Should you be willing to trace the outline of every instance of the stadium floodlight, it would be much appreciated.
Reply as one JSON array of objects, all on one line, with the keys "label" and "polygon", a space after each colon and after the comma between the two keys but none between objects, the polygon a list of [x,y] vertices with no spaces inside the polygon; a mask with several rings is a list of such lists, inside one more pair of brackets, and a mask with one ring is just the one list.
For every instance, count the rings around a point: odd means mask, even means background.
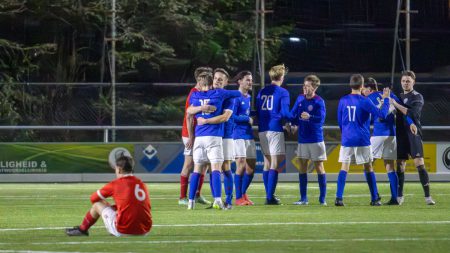
[{"label": "stadium floodlight", "polygon": [[296,37],[289,37],[289,41],[292,42],[300,42],[300,38]]}]

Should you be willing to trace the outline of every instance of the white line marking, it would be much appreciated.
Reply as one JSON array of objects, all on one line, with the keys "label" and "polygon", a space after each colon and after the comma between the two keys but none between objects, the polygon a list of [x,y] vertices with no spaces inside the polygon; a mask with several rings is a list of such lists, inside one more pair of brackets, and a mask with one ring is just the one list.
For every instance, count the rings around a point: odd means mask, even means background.
[{"label": "white line marking", "polygon": [[[343,222],[290,222],[256,223],[232,223],[200,224],[157,224],[152,227],[199,227],[228,226],[234,227],[245,226],[278,226],[301,225],[364,225],[381,225],[404,224],[425,224],[442,225],[446,225],[450,224],[450,220],[446,220],[442,221],[365,221]],[[66,227],[38,227],[34,228],[6,228],[0,229],[0,232],[11,231],[21,231],[44,230],[58,230],[68,228]],[[94,228],[100,228],[104,229],[104,226],[95,226]]]},{"label": "white line marking", "polygon": [[[83,252],[71,251],[64,252],[62,251],[42,251],[24,250],[0,250],[0,253],[81,253]],[[88,252],[91,253],[105,253],[103,252]],[[129,251],[128,253],[130,253]]]},{"label": "white line marking", "polygon": [[[45,242],[25,243],[31,245],[75,245],[84,244],[88,245],[97,244],[129,244],[130,242],[134,244],[181,244],[204,243],[238,243],[242,242],[251,243],[283,242],[285,243],[294,242],[355,242],[378,241],[397,241],[395,242],[404,241],[450,241],[450,238],[360,238],[338,239],[329,238],[319,239],[273,239],[270,238],[266,239],[251,239],[245,240],[238,239],[216,240],[176,240],[172,241],[168,240],[154,241],[149,240],[145,241],[130,241],[126,240],[120,241],[84,241],[62,242]],[[23,243],[4,243],[0,242],[0,245],[8,245],[25,244]]]}]

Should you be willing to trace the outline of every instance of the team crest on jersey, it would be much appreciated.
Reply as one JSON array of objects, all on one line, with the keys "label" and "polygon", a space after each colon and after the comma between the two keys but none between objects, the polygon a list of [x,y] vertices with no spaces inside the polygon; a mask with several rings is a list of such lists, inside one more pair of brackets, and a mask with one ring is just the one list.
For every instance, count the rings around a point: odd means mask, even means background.
[{"label": "team crest on jersey", "polygon": [[242,101],[241,104],[244,105],[245,103],[246,102]]},{"label": "team crest on jersey", "polygon": [[309,105],[307,109],[309,110],[307,111],[312,111],[313,110],[313,106],[311,105]]},{"label": "team crest on jersey", "polygon": [[405,103],[403,104],[406,104],[408,100],[408,98],[404,98],[403,102]]}]

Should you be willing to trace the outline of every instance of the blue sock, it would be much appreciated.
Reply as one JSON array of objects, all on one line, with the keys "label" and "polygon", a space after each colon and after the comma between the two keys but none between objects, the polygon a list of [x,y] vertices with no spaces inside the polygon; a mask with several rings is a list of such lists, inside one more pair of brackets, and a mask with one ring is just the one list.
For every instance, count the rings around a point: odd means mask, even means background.
[{"label": "blue sock", "polygon": [[371,199],[373,199],[373,187],[372,178],[370,174],[370,172],[364,172],[364,174],[366,181],[368,185],[371,196]]},{"label": "blue sock", "polygon": [[209,173],[209,178],[210,178],[209,182],[212,196],[214,199],[214,189],[213,184],[212,173],[213,172]]},{"label": "blue sock", "polygon": [[263,181],[266,193],[267,196],[268,194],[268,179],[269,171],[265,171],[264,169],[263,174]]},{"label": "blue sock", "polygon": [[398,180],[397,173],[394,171],[387,173],[390,183],[391,194],[391,198],[395,200],[397,199],[398,195]]},{"label": "blue sock", "polygon": [[191,175],[189,187],[189,199],[194,201],[195,197],[199,182],[200,174],[196,172],[192,173]]},{"label": "blue sock", "polygon": [[371,179],[371,183],[372,187],[371,186],[372,191],[371,193],[372,197],[372,201],[376,201],[378,198],[378,191],[377,186],[375,173],[374,172],[370,172],[369,174]]},{"label": "blue sock", "polygon": [[238,199],[242,198],[242,176],[237,174],[235,174],[234,180],[236,196],[236,199]]},{"label": "blue sock", "polygon": [[343,196],[345,185],[347,174],[348,173],[344,170],[340,170],[337,181],[337,185],[336,198],[343,200]]},{"label": "blue sock", "polygon": [[307,202],[307,185],[308,181],[307,177],[307,173],[299,173],[299,181],[300,193],[301,199],[299,200]]},{"label": "blue sock", "polygon": [[268,200],[272,200],[273,197],[276,189],[278,178],[278,172],[275,170],[271,169],[269,170],[268,181],[268,193],[266,196]]},{"label": "blue sock", "polygon": [[226,197],[226,202],[227,204],[231,204],[232,203],[233,193],[233,178],[231,170],[227,170],[229,171],[224,171],[224,185]]},{"label": "blue sock", "polygon": [[318,174],[318,182],[320,191],[319,200],[320,203],[325,203],[326,194],[327,190],[327,187],[326,174]]},{"label": "blue sock", "polygon": [[246,173],[248,172],[245,172],[243,177],[242,188],[242,194],[246,194],[247,190],[253,179],[254,175],[253,173],[249,175],[249,174]]},{"label": "blue sock", "polygon": [[221,175],[220,171],[212,171],[212,182],[214,194],[214,198],[218,198],[221,197],[222,192],[221,181]]}]

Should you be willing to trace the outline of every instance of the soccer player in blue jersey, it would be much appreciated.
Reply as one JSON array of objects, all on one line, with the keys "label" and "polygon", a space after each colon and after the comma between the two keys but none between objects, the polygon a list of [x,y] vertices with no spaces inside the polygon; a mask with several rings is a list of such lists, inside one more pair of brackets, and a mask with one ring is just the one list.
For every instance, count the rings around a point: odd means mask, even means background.
[{"label": "soccer player in blue jersey", "polygon": [[326,113],[325,102],[320,96],[316,95],[316,91],[320,84],[320,79],[315,75],[309,75],[304,78],[303,93],[299,95],[291,111],[293,118],[294,130],[298,130],[298,139],[297,156],[300,165],[299,174],[300,201],[294,202],[294,205],[308,205],[307,190],[307,184],[308,180],[307,175],[308,163],[310,159],[318,175],[318,180],[320,192],[319,199],[320,205],[326,205],[325,196],[326,198],[326,176],[323,161],[327,160],[326,149],[323,136],[323,125],[325,121]]},{"label": "soccer player in blue jersey", "polygon": [[[230,98],[225,100],[223,104],[223,112],[221,115],[208,119],[200,118],[197,119],[200,120],[199,124],[218,124],[223,123],[224,131],[222,142],[223,147],[224,161],[222,165],[222,172],[224,176],[224,187],[226,196],[224,206],[225,209],[232,209],[233,187],[233,178],[231,168],[231,164],[234,159],[234,147],[233,138],[234,122],[231,116],[235,114],[233,112],[235,105],[234,98]],[[213,89],[222,89],[228,84],[229,76],[228,72],[222,68],[218,68],[214,70]],[[210,178],[211,187],[212,189],[212,178]]]},{"label": "soccer player in blue jersey", "polygon": [[[384,159],[384,163],[390,184],[391,198],[386,204],[389,205],[398,205],[398,178],[394,166],[394,162],[397,158],[397,145],[395,123],[395,106],[391,103],[389,107],[389,113],[386,119],[375,117],[372,118],[374,127],[372,137],[370,138],[372,153],[374,159]],[[369,77],[368,80],[364,85],[362,92],[362,94],[369,98],[377,107],[381,107],[382,103],[382,92],[378,92],[378,85],[375,79]],[[394,101],[400,102],[398,98],[391,92],[390,96]],[[369,175],[365,172],[366,177],[367,179]],[[414,125],[410,126],[414,128]]]},{"label": "soccer player in blue jersey", "polygon": [[264,183],[266,190],[266,200],[265,204],[270,205],[281,205],[280,201],[275,196],[276,187],[278,180],[278,174],[285,161],[285,144],[282,119],[292,120],[292,116],[289,108],[290,100],[288,91],[280,86],[284,82],[284,77],[287,71],[284,65],[277,65],[270,68],[269,75],[271,80],[271,84],[260,90],[256,99],[256,107],[258,119],[258,128],[261,147],[265,158],[268,162],[269,168],[264,167],[263,176]]},{"label": "soccer player in blue jersey", "polygon": [[378,194],[375,175],[373,171],[372,164],[373,159],[370,144],[370,121],[371,115],[385,119],[388,115],[390,90],[385,88],[382,95],[383,103],[381,109],[376,107],[371,100],[361,95],[362,87],[365,79],[359,74],[353,74],[350,79],[351,94],[345,96],[340,99],[338,107],[338,122],[341,132],[341,140],[342,144],[340,149],[339,160],[342,164],[338,177],[335,206],[344,206],[343,200],[343,196],[347,174],[351,163],[363,164],[365,172],[368,173],[367,179],[371,196],[371,200],[370,204],[373,206],[380,206],[381,204]]},{"label": "soccer player in blue jersey", "polygon": [[248,198],[247,191],[252,181],[254,174],[254,170],[256,163],[256,148],[252,128],[253,120],[250,116],[251,102],[251,97],[249,93],[251,91],[253,82],[251,71],[240,71],[234,79],[239,86],[239,90],[242,94],[241,96],[235,99],[235,108],[233,118],[235,125],[233,136],[235,148],[236,166],[235,178],[236,202],[235,202],[237,206],[253,205],[254,203]]},{"label": "soccer player in blue jersey", "polygon": [[425,168],[422,138],[421,122],[420,121],[422,109],[424,102],[423,96],[421,94],[414,90],[414,86],[416,77],[414,71],[404,71],[401,76],[401,84],[403,91],[400,95],[401,101],[404,105],[403,109],[400,104],[394,101],[394,106],[404,115],[409,116],[417,127],[416,133],[408,131],[408,125],[407,121],[400,121],[397,126],[399,131],[397,131],[398,143],[398,150],[397,171],[399,178],[399,201],[400,205],[404,201],[403,194],[404,175],[406,163],[406,160],[410,157],[414,159],[414,165],[416,166],[421,184],[425,195],[425,201],[427,205],[436,205],[430,194],[429,178],[428,173]]},{"label": "soccer player in blue jersey", "polygon": [[[207,163],[211,163],[212,177],[212,188],[214,199],[213,208],[218,209],[225,209],[221,197],[222,192],[221,181],[221,167],[224,160],[223,152],[222,139],[224,128],[223,124],[199,124],[195,128],[195,138],[193,150],[194,172],[191,176],[191,180],[190,184],[188,209],[194,209],[194,202],[195,194],[198,184],[199,176]],[[208,119],[217,116],[222,113],[223,103],[226,99],[238,97],[242,94],[238,91],[229,91],[222,89],[211,89],[213,80],[211,74],[205,73],[198,76],[201,81],[200,91],[193,93],[190,99],[190,107],[188,110],[189,115],[194,115],[197,119],[201,118]],[[214,106],[217,110],[211,113],[206,113],[200,112],[200,109],[195,109],[207,104]]]}]

